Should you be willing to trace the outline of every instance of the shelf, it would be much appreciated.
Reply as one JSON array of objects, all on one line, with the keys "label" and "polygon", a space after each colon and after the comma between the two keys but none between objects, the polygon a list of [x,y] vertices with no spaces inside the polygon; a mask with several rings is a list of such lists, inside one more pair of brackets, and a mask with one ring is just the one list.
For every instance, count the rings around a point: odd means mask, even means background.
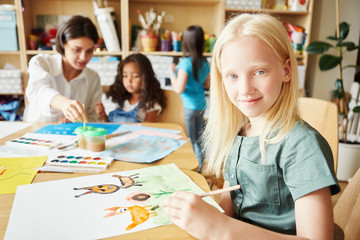
[{"label": "shelf", "polygon": [[0,93],[0,96],[5,95],[24,95],[24,93]]},{"label": "shelf", "polygon": [[270,14],[287,15],[307,15],[308,13],[308,11],[294,11],[282,10],[264,9],[242,9],[230,8],[226,8],[226,12],[233,12],[250,13],[266,13]]},{"label": "shelf", "polygon": [[20,55],[20,51],[0,51],[0,54],[3,55]]},{"label": "shelf", "polygon": [[158,4],[167,4],[172,5],[176,4],[181,5],[214,5],[219,3],[221,1],[217,0],[129,0],[130,3],[143,3],[147,4],[151,3]]},{"label": "shelf", "polygon": [[[150,55],[167,56],[183,56],[183,54],[182,52],[178,52],[168,51],[169,52],[163,51],[130,51],[130,54],[139,53],[143,54],[144,55]],[[206,52],[204,52],[203,55],[206,56],[212,56],[212,53]]]},{"label": "shelf", "polygon": [[[41,53],[44,54],[56,54],[57,52],[58,51],[50,50],[27,50],[26,53],[28,55],[36,55]],[[122,54],[122,52],[121,51],[111,52],[104,51],[96,52],[95,50],[94,55],[95,56],[121,56]]]}]

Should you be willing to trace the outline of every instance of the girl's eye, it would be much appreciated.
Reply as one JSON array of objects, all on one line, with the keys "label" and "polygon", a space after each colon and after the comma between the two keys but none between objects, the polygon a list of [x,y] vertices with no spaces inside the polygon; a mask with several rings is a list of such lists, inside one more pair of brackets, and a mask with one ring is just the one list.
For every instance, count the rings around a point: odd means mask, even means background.
[{"label": "girl's eye", "polygon": [[135,78],[139,78],[141,76],[137,74],[135,74],[131,77]]},{"label": "girl's eye", "polygon": [[93,53],[94,50],[93,49],[89,49],[88,51],[87,49],[87,54],[89,54]]},{"label": "girl's eye", "polygon": [[266,72],[263,70],[258,70],[260,71],[256,71],[255,74],[256,75],[262,75]]},{"label": "girl's eye", "polygon": [[225,77],[228,79],[232,79],[230,80],[235,79],[238,77],[234,74],[229,74]]},{"label": "girl's eye", "polygon": [[127,78],[127,75],[123,74],[122,76],[123,78]]}]

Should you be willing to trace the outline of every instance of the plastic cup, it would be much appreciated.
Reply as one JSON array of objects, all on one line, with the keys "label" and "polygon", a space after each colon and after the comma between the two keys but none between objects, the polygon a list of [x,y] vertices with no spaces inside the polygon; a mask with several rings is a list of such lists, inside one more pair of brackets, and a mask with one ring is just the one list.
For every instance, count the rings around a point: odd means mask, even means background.
[{"label": "plastic cup", "polygon": [[86,129],[85,133],[84,134],[86,137],[86,149],[93,152],[97,152],[104,151],[105,149],[105,142],[106,138],[107,130],[103,128],[95,128],[91,129]]}]

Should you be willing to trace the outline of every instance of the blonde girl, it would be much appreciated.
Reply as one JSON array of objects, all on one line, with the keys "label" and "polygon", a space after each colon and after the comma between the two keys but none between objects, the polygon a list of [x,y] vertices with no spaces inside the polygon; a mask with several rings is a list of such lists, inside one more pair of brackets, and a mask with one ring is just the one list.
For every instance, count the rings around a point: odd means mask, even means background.
[{"label": "blonde girl", "polygon": [[220,176],[223,172],[225,178],[224,187],[240,184],[242,189],[236,191],[223,193],[220,200],[220,206],[224,209],[225,215],[204,202],[198,195],[184,192],[177,192],[163,202],[165,209],[170,215],[173,222],[197,238],[204,239],[314,239],[327,240],[333,238],[333,221],[331,195],[338,193],[340,189],[334,173],[331,149],[325,139],[315,130],[299,118],[297,104],[297,89],[298,85],[296,60],[288,37],[281,23],[276,18],[263,14],[242,14],[233,19],[227,24],[217,40],[214,49],[211,70],[210,113],[204,136],[205,152],[207,156],[206,170]]}]

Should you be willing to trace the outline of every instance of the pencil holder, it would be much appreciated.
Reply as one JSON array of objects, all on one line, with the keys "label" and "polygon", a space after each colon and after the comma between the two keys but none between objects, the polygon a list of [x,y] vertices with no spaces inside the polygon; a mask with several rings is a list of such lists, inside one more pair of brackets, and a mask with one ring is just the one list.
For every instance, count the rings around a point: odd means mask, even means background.
[{"label": "pencil holder", "polygon": [[181,52],[181,49],[182,41],[173,41],[175,40],[172,41],[173,49],[175,52]]},{"label": "pencil holder", "polygon": [[158,36],[154,35],[142,35],[141,38],[141,43],[143,51],[156,51],[158,43]]},{"label": "pencil holder", "polygon": [[172,49],[172,41],[170,40],[161,40],[161,51],[171,51]]}]

